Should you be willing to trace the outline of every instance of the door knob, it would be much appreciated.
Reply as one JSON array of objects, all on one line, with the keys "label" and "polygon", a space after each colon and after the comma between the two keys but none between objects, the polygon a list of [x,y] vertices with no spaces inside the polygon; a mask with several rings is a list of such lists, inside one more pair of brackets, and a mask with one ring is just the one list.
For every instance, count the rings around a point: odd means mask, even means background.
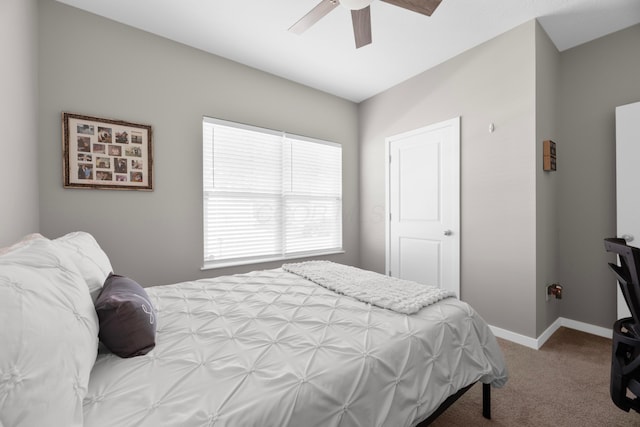
[{"label": "door knob", "polygon": [[452,230],[445,230],[444,233],[445,236],[451,236],[453,234]]}]

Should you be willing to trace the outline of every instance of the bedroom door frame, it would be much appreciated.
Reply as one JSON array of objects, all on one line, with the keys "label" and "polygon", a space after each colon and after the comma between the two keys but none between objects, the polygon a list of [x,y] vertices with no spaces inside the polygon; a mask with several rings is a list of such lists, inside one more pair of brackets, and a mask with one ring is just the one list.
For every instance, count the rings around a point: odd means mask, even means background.
[{"label": "bedroom door frame", "polygon": [[[417,237],[437,248],[440,263],[438,278],[439,284],[442,288],[454,291],[460,298],[460,116],[452,119],[433,124],[386,138],[385,143],[386,164],[385,171],[386,206],[385,235],[386,239],[385,254],[385,273],[391,276],[415,280],[409,277],[403,277],[399,261],[394,259],[393,244],[393,231],[394,221],[400,218],[400,212],[393,212],[392,203],[393,192],[392,178],[392,169],[399,171],[401,158],[393,158],[393,152],[400,142],[419,140],[418,144],[434,144],[435,138],[437,147],[432,150],[422,150],[428,152],[437,153],[438,158],[430,160],[439,162],[440,170],[437,178],[440,204],[439,219],[440,221],[426,239],[424,235]],[[398,168],[392,167],[394,160]]]},{"label": "bedroom door frame", "polygon": [[[640,156],[640,147],[638,143],[640,136],[640,102],[637,102],[616,107],[615,111],[616,121],[616,208],[617,236],[623,238],[632,246],[640,246],[640,221],[638,217],[640,210],[640,196],[637,191],[640,178],[640,169],[638,169],[638,160]],[[612,279],[617,290],[617,319],[632,316],[623,295],[616,281]]]}]

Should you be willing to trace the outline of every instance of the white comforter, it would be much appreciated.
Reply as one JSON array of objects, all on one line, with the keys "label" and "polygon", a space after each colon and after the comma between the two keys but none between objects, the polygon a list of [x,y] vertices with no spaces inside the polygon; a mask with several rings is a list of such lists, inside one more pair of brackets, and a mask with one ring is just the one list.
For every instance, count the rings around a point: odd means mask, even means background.
[{"label": "white comforter", "polygon": [[447,298],[412,315],[405,315],[368,305],[335,293],[293,274],[278,269],[150,288],[148,292],[158,311],[157,346],[147,355],[126,360],[107,354],[100,354],[91,374],[88,394],[84,402],[85,426],[180,426],[278,427],[293,426],[410,426],[430,415],[448,395],[477,380],[499,386],[506,382],[507,372],[499,347],[485,322],[466,304],[454,298]]}]

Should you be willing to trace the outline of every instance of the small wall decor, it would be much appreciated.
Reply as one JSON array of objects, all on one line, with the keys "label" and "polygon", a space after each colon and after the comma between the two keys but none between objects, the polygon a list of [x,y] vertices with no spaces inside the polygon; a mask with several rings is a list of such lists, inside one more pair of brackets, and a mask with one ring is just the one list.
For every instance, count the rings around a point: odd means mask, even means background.
[{"label": "small wall decor", "polygon": [[554,141],[548,140],[543,140],[543,171],[556,171],[556,145]]},{"label": "small wall decor", "polygon": [[74,114],[65,112],[62,117],[63,133],[63,179],[65,188],[153,190],[152,129],[150,125],[146,125]]}]

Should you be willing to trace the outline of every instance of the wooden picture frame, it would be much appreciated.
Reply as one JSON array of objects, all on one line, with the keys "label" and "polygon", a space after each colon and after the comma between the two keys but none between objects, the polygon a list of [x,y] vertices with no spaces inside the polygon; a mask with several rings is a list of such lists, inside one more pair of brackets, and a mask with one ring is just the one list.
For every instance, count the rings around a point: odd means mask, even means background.
[{"label": "wooden picture frame", "polygon": [[136,190],[153,191],[153,151],[151,126],[124,121],[100,118],[64,112],[62,116],[63,142],[63,182],[65,188]]},{"label": "wooden picture frame", "polygon": [[556,171],[557,167],[556,162],[556,143],[551,140],[543,140],[543,171]]}]

